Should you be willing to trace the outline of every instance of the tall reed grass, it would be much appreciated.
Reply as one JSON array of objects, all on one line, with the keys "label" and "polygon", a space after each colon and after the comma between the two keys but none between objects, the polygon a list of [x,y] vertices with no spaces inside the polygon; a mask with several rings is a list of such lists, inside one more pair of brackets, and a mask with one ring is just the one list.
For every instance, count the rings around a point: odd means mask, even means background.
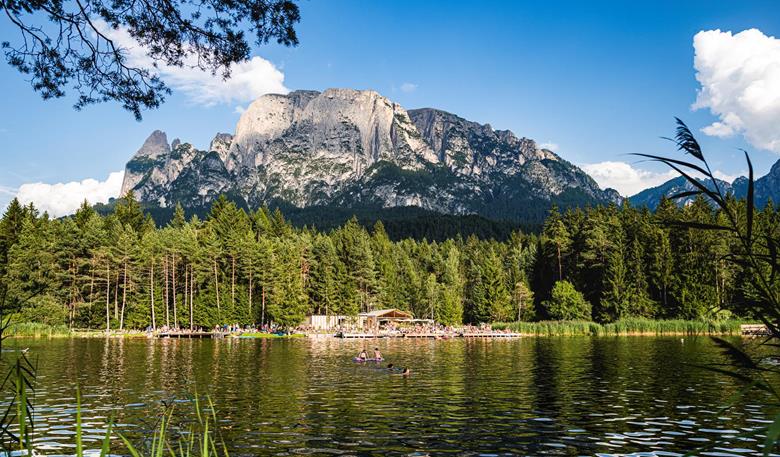
[{"label": "tall reed grass", "polygon": [[687,320],[656,320],[640,318],[629,318],[606,324],[602,324],[586,321],[552,321],[497,323],[493,324],[493,328],[499,330],[507,329],[520,334],[538,336],[617,336],[640,335],[737,335],[741,333],[740,325],[744,322],[737,320],[709,321]]},{"label": "tall reed grass", "polygon": [[4,333],[4,336],[15,337],[44,337],[67,336],[71,335],[71,330],[65,325],[57,325],[53,326],[48,324],[29,322],[22,322],[20,323],[13,323],[8,326]]}]

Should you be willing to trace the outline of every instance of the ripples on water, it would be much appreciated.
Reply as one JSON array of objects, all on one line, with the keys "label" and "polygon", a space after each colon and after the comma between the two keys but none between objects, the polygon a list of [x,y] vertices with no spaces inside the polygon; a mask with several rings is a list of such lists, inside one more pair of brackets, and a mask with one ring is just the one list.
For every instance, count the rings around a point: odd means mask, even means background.
[{"label": "ripples on water", "polygon": [[[87,339],[15,340],[10,344],[28,348],[39,364],[35,440],[38,449],[47,454],[72,454],[75,447],[75,387],[81,386],[86,447],[99,448],[107,418],[114,416],[117,428],[137,440],[148,435],[163,402],[179,401],[182,412],[192,407],[188,393],[209,393],[216,405],[224,437],[232,455],[540,455],[678,455],[703,446],[716,444],[700,455],[725,456],[758,455],[759,441],[744,434],[768,423],[763,397],[753,395],[725,412],[720,409],[739,389],[731,380],[688,365],[722,361],[707,338],[622,337],[451,341],[387,340],[376,342],[330,340],[157,340]],[[412,368],[412,377],[393,375],[373,364],[356,364],[351,361],[360,348],[378,345],[389,362]]]}]

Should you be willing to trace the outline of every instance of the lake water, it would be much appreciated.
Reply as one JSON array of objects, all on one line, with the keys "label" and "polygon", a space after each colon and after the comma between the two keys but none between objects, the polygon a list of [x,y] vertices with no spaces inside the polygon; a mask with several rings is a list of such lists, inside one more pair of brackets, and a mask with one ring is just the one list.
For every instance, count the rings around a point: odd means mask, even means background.
[{"label": "lake water", "polygon": [[[766,398],[755,394],[725,412],[719,410],[739,388],[734,382],[690,365],[724,361],[708,338],[650,337],[580,338],[526,338],[514,340],[384,340],[371,342],[330,339],[257,340],[243,339],[201,340],[92,339],[9,340],[4,347],[27,347],[40,368],[36,398],[36,444],[46,454],[73,454],[76,385],[80,386],[89,447],[97,449],[106,417],[115,416],[119,428],[137,441],[147,435],[163,402],[180,401],[182,412],[190,406],[189,393],[209,393],[216,405],[223,435],[232,455],[547,455],[677,455],[720,440],[725,441],[704,455],[754,455],[759,444],[740,433],[767,424]],[[408,379],[352,360],[360,348],[377,344],[389,361],[414,370]]]}]

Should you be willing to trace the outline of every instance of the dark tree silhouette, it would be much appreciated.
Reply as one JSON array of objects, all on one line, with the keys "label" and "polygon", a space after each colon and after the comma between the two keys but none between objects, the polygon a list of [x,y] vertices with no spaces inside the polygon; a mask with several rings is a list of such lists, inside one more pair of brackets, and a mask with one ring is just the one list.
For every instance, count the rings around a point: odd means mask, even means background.
[{"label": "dark tree silhouette", "polygon": [[76,110],[97,102],[116,101],[141,120],[141,110],[158,108],[171,91],[155,73],[154,68],[139,68],[128,61],[126,50],[110,38],[107,28],[124,29],[146,49],[154,67],[161,64],[180,67],[188,65],[229,78],[231,64],[247,59],[250,52],[249,33],[259,46],[273,40],[282,45],[293,46],[299,43],[294,27],[300,20],[299,9],[293,0],[0,0],[3,12],[12,27],[6,29],[20,32],[12,42],[8,36],[2,44],[7,62],[29,78],[32,87],[45,99],[63,97],[69,88],[77,93]]}]

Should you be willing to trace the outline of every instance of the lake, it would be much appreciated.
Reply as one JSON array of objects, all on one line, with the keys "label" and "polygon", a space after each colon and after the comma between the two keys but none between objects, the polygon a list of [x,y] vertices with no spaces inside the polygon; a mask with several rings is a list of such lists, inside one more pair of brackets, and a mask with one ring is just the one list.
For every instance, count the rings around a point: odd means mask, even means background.
[{"label": "lake", "polygon": [[[739,388],[734,382],[691,365],[724,361],[710,340],[704,337],[571,337],[504,340],[382,340],[378,342],[330,339],[269,339],[163,340],[81,338],[42,340],[9,340],[4,347],[30,347],[29,356],[37,360],[39,377],[36,398],[36,444],[46,454],[73,454],[76,386],[80,386],[89,448],[98,448],[106,417],[114,416],[119,429],[137,440],[147,435],[163,403],[179,402],[181,413],[192,407],[189,393],[211,394],[230,455],[371,455],[621,455],[632,453],[647,455],[677,455],[718,440],[726,440],[708,455],[753,455],[758,442],[738,437],[739,432],[766,424],[768,413],[762,405],[767,400],[755,393],[724,413],[718,410]],[[372,364],[357,364],[351,360],[360,348],[378,345],[388,361],[414,370],[411,377],[392,375]]]}]

